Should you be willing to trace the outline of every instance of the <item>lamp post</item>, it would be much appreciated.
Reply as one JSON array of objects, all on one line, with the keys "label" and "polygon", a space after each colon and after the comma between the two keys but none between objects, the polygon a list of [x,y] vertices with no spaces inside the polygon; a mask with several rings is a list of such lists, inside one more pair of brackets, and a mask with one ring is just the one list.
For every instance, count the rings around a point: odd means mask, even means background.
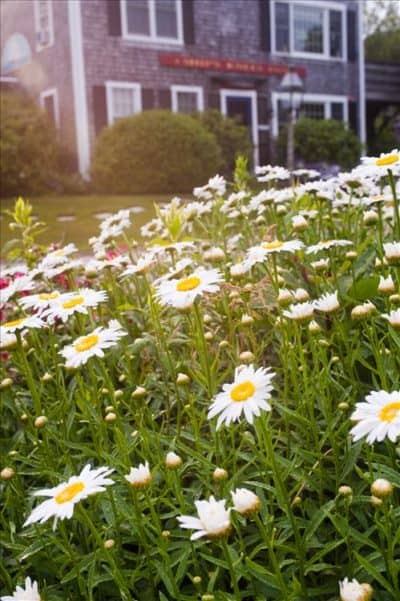
[{"label": "lamp post", "polygon": [[301,104],[304,87],[303,83],[298,74],[294,71],[293,67],[289,67],[288,72],[283,77],[279,87],[280,91],[288,95],[288,101],[286,105],[288,110],[289,118],[287,136],[287,168],[291,173],[294,168],[294,126],[296,119],[296,114]]}]

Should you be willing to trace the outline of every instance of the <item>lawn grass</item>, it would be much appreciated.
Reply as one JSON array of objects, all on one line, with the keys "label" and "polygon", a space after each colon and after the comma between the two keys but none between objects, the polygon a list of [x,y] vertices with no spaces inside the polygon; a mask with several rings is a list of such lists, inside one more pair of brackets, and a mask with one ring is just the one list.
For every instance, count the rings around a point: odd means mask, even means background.
[{"label": "lawn grass", "polygon": [[[100,219],[96,218],[96,214],[108,212],[112,213],[120,209],[136,207],[143,207],[143,212],[134,213],[132,217],[133,224],[130,233],[133,237],[139,236],[140,227],[154,216],[153,204],[170,200],[171,195],[111,196],[101,195],[64,195],[60,196],[44,195],[29,200],[33,206],[33,213],[42,221],[46,223],[47,229],[40,238],[40,242],[46,244],[57,242],[64,244],[74,242],[83,253],[89,248],[88,241],[90,237],[98,234]],[[13,209],[15,199],[1,199],[2,216],[0,226],[2,247],[9,240],[15,237],[8,227],[9,217],[2,212],[6,209]],[[73,221],[59,221],[60,217],[71,215],[77,218]]]}]

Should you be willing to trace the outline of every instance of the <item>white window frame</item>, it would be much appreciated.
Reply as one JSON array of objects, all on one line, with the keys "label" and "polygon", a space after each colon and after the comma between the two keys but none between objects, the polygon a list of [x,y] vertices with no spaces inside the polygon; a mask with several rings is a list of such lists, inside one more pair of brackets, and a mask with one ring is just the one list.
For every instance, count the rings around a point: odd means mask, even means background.
[{"label": "white window frame", "polygon": [[229,89],[222,88],[224,89],[220,89],[220,110],[223,115],[228,116],[227,107],[227,98],[232,96],[245,98],[249,98],[251,101],[252,119],[251,130],[253,147],[254,147],[253,155],[254,159],[254,164],[256,167],[259,163],[259,144],[258,121],[257,98],[257,91],[250,89],[245,90]]},{"label": "white window frame", "polygon": [[[347,30],[346,7],[345,3],[339,3],[328,0],[270,0],[271,4],[271,45],[272,53],[281,56],[291,56],[301,58],[319,60],[326,60],[342,62],[347,62]],[[318,53],[294,51],[294,5],[304,5],[307,8],[312,7],[324,9],[323,18],[323,53]],[[277,2],[283,2],[289,4],[289,51],[285,52],[276,50],[276,15],[275,6]],[[330,41],[329,14],[329,10],[333,10],[340,11],[342,15],[342,57],[334,57],[330,55]]]},{"label": "white window frame", "polygon": [[178,101],[178,93],[196,93],[196,110],[200,112],[204,112],[204,94],[202,86],[178,85],[173,85],[170,87],[171,91],[171,107],[173,112],[179,112]]},{"label": "white window frame", "polygon": [[107,117],[107,121],[108,125],[113,125],[115,118],[113,110],[113,89],[130,89],[135,95],[134,99],[134,103],[137,107],[137,111],[131,114],[136,114],[142,112],[142,96],[141,89],[142,87],[140,83],[127,82],[115,81],[105,81],[106,91],[106,97]]},{"label": "white window frame", "polygon": [[39,0],[34,0],[34,13],[35,31],[36,51],[40,52],[50,47],[54,44],[54,38],[55,40],[54,32],[53,9],[52,2],[51,0],[47,0],[48,11],[49,19],[49,40],[47,44],[43,44],[38,40],[38,36],[41,31],[40,27],[39,4]]},{"label": "white window frame", "polygon": [[60,126],[60,114],[59,107],[58,92],[57,88],[50,88],[45,90],[40,93],[40,105],[43,110],[46,110],[45,105],[45,99],[49,97],[53,97],[54,101],[54,109],[55,123],[57,130]]},{"label": "white window frame", "polygon": [[[331,119],[331,103],[341,103],[343,106],[343,122],[348,123],[348,97],[341,95],[333,95],[311,94],[302,94],[302,103],[320,103],[324,105],[324,119]],[[290,96],[288,93],[276,92],[272,92],[272,107],[273,111],[272,122],[272,135],[276,138],[279,134],[278,107],[278,100],[290,100]]]},{"label": "white window frame", "polygon": [[150,35],[135,34],[128,31],[127,8],[127,0],[120,0],[121,24],[122,35],[123,39],[127,40],[145,42],[149,42],[157,44],[168,44],[178,46],[184,45],[183,32],[182,0],[175,0],[177,20],[177,38],[162,37],[156,35],[156,23],[155,0],[147,0],[149,8],[150,30]]}]

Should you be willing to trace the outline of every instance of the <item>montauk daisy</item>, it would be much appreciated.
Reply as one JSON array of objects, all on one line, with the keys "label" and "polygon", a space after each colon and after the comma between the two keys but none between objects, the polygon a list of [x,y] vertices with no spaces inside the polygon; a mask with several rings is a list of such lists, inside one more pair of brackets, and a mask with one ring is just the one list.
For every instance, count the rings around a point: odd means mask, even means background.
[{"label": "montauk daisy", "polygon": [[25,311],[30,309],[40,313],[46,309],[52,302],[57,300],[62,294],[56,290],[51,292],[44,292],[36,294],[33,294],[23,297],[19,300],[19,303]]},{"label": "montauk daisy", "polygon": [[218,538],[224,536],[229,532],[231,527],[230,514],[231,508],[225,509],[226,500],[218,501],[211,495],[208,501],[204,500],[195,501],[195,504],[199,518],[184,515],[177,517],[181,528],[197,530],[190,537],[191,540],[196,540],[204,536],[211,538]]},{"label": "montauk daisy", "polygon": [[232,383],[223,385],[223,391],[217,394],[209,409],[208,416],[209,420],[219,414],[217,422],[217,429],[224,423],[229,426],[233,422],[237,421],[243,412],[247,421],[252,425],[254,416],[260,416],[260,410],[271,411],[271,407],[267,401],[271,398],[271,393],[272,388],[271,381],[276,374],[268,368],[260,368],[256,370],[252,364],[247,366],[243,365],[236,368],[234,376],[234,381]]},{"label": "montauk daisy", "polygon": [[393,310],[388,314],[382,314],[382,317],[386,319],[390,324],[393,328],[399,329],[400,327],[400,309],[396,309],[398,310]]},{"label": "montauk daisy", "polygon": [[70,255],[75,253],[79,250],[72,242],[64,247],[53,251],[46,255],[42,260],[38,266],[39,270],[42,270],[53,267],[70,260]]},{"label": "montauk daisy", "polygon": [[213,293],[218,291],[219,287],[219,283],[223,281],[221,273],[216,269],[205,270],[204,268],[198,268],[187,277],[178,280],[174,279],[161,282],[156,291],[156,296],[162,305],[170,305],[178,309],[185,309],[192,306],[197,296],[207,293]]},{"label": "montauk daisy", "polygon": [[96,291],[88,288],[84,288],[74,293],[68,293],[61,295],[50,304],[49,308],[43,311],[42,316],[52,323],[57,319],[66,322],[73,313],[88,314],[88,308],[95,308],[98,304],[107,300],[107,295],[105,291]]},{"label": "montauk daisy", "polygon": [[333,239],[331,240],[321,241],[314,245],[310,246],[305,250],[306,254],[313,254],[321,251],[322,250],[327,250],[333,247],[342,247],[352,245],[352,241],[341,239]]},{"label": "montauk daisy", "polygon": [[259,511],[261,503],[259,498],[256,494],[249,490],[245,488],[239,488],[231,492],[234,510],[243,515],[248,515]]},{"label": "montauk daisy", "polygon": [[32,581],[30,577],[26,577],[24,587],[20,586],[17,586],[16,589],[12,595],[8,595],[2,596],[0,598],[1,601],[42,601],[38,591],[38,585],[36,581]]},{"label": "montauk daisy", "polygon": [[142,488],[147,486],[151,481],[152,477],[148,461],[143,464],[139,464],[138,468],[131,468],[129,474],[125,475],[125,479],[135,488]]},{"label": "montauk daisy", "polygon": [[32,275],[23,275],[16,278],[12,281],[4,288],[0,289],[0,306],[5,305],[16,293],[24,291],[32,290],[37,284],[32,280]]},{"label": "montauk daisy", "polygon": [[382,293],[383,294],[390,294],[394,292],[395,292],[396,287],[392,277],[390,273],[386,278],[384,276],[380,276],[378,288],[378,292]]},{"label": "montauk daisy", "polygon": [[384,244],[383,246],[386,260],[390,263],[392,263],[400,261],[400,241],[395,241],[393,242],[389,242]]},{"label": "montauk daisy", "polygon": [[374,391],[367,396],[364,402],[356,404],[356,409],[350,419],[359,423],[351,429],[351,433],[355,442],[367,435],[366,441],[371,445],[376,441],[380,442],[388,437],[391,442],[395,442],[400,434],[400,390],[389,393],[382,390],[380,391]]},{"label": "montauk daisy", "polygon": [[0,327],[1,335],[5,332],[6,333],[13,333],[19,330],[22,330],[26,328],[30,329],[41,328],[46,325],[44,321],[38,317],[34,316],[29,316],[20,318],[10,321],[2,323]]},{"label": "montauk daisy", "polygon": [[283,241],[276,239],[270,242],[264,241],[259,245],[252,247],[248,250],[247,262],[252,265],[258,262],[263,262],[269,254],[273,253],[288,252],[292,253],[302,249],[304,245],[302,241],[299,240]]},{"label": "montauk daisy", "polygon": [[89,334],[80,337],[74,341],[74,343],[65,347],[59,352],[66,360],[66,368],[75,368],[86,363],[91,357],[96,356],[101,358],[104,357],[103,349],[115,346],[121,338],[127,334],[117,320],[111,320],[107,328],[99,327]]},{"label": "montauk daisy", "polygon": [[333,293],[328,293],[313,301],[313,305],[316,310],[326,313],[330,313],[335,311],[340,308],[340,304],[338,298],[338,292],[336,291]]},{"label": "montauk daisy", "polygon": [[53,531],[56,527],[58,518],[62,520],[71,518],[73,514],[75,504],[91,495],[104,491],[106,486],[114,484],[113,480],[106,478],[114,471],[106,467],[102,467],[92,470],[88,463],[78,476],[71,476],[69,480],[49,489],[43,489],[36,492],[33,496],[44,496],[49,498],[34,509],[24,524],[24,527],[36,522],[43,523],[54,516]]},{"label": "montauk daisy", "polygon": [[314,312],[314,307],[313,303],[309,302],[303,302],[296,304],[291,304],[288,310],[284,310],[283,314],[286,318],[291,319],[297,321],[301,321],[309,319],[313,316]]},{"label": "montauk daisy", "polygon": [[373,591],[372,587],[367,583],[360,583],[355,579],[349,581],[346,577],[343,581],[339,582],[340,597],[340,601],[370,601],[372,597]]},{"label": "montauk daisy", "polygon": [[388,153],[381,153],[379,157],[362,157],[362,165],[367,167],[371,167],[375,170],[381,170],[385,171],[389,168],[393,169],[392,168],[400,166],[400,152],[397,148]]}]

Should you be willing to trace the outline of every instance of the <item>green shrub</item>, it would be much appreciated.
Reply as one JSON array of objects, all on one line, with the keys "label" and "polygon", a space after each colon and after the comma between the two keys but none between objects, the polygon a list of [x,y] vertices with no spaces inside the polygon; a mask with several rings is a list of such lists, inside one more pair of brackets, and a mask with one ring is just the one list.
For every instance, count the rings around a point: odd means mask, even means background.
[{"label": "green shrub", "polygon": [[59,159],[59,146],[57,140],[57,133],[50,123],[45,113],[27,96],[20,94],[8,92],[1,94],[0,101],[1,118],[0,123],[0,176],[1,186],[0,193],[1,197],[40,193],[48,187],[49,183],[54,177]]},{"label": "green shrub", "polygon": [[168,111],[149,111],[119,120],[110,127],[104,129],[97,141],[93,158],[91,172],[94,187],[99,191],[120,194],[186,192],[191,191],[193,187],[204,184],[221,166],[221,152],[214,135],[208,132],[198,121],[187,115],[172,113]]},{"label": "green shrub", "polygon": [[[351,168],[358,162],[361,151],[361,144],[356,134],[349,130],[345,123],[337,120],[318,120],[306,118],[300,118],[295,125],[295,154],[297,159],[301,159],[307,163],[325,162],[329,164],[336,164],[344,168]],[[286,128],[281,132],[278,144],[281,158],[285,157],[285,152],[287,136]]]},{"label": "green shrub", "polygon": [[248,129],[244,126],[239,124],[235,119],[223,116],[218,110],[213,109],[200,113],[196,113],[194,116],[208,131],[214,134],[221,149],[223,162],[219,172],[230,180],[234,171],[236,158],[240,155],[248,159],[248,164],[251,168],[253,158],[252,145]]}]

